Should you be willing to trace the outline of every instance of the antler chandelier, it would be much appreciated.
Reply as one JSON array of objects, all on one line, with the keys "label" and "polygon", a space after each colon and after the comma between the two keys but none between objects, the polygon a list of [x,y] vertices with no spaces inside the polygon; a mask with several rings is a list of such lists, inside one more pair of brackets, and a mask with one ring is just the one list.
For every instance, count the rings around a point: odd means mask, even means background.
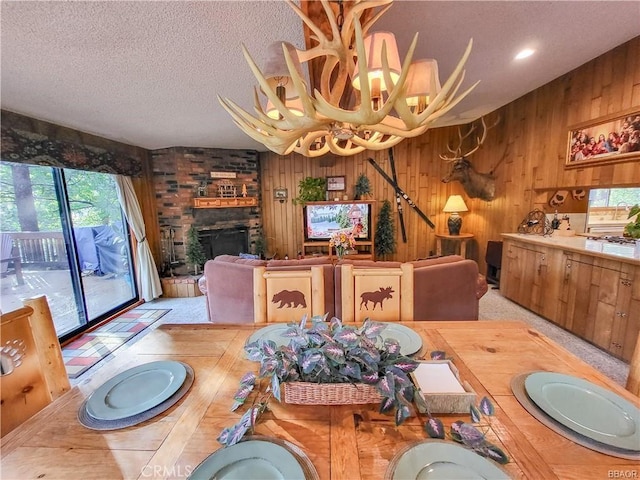
[{"label": "antler chandelier", "polygon": [[[421,135],[439,118],[460,102],[478,83],[456,96],[464,77],[464,65],[471,50],[471,39],[460,61],[444,85],[440,86],[436,60],[421,60],[411,63],[417,40],[417,32],[401,67],[394,35],[388,32],[375,32],[368,34],[370,28],[390,7],[393,0],[355,0],[345,13],[342,1],[338,1],[339,13],[334,12],[328,0],[321,2],[331,30],[331,39],[291,0],[286,1],[308,27],[317,45],[307,50],[300,50],[285,42],[278,43],[265,67],[261,71],[243,44],[243,53],[260,86],[254,92],[255,114],[250,114],[229,99],[217,97],[240,129],[275,153],[285,155],[294,152],[310,157],[317,157],[329,152],[342,156],[350,156],[366,150],[380,150],[392,147],[404,139]],[[322,60],[319,88],[310,93],[303,77],[301,64],[317,58]],[[368,9],[383,7],[374,15],[366,15]],[[267,99],[266,105],[261,102],[261,92]]]}]

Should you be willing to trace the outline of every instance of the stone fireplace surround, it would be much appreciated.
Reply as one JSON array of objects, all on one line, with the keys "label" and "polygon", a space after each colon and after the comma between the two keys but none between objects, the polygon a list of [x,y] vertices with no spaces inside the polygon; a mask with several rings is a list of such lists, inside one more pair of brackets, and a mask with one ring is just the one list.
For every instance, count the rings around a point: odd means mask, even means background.
[{"label": "stone fireplace surround", "polygon": [[231,180],[241,193],[242,184],[247,187],[247,196],[258,198],[260,194],[258,152],[241,150],[209,149],[175,147],[151,152],[159,225],[162,232],[173,231],[173,264],[167,266],[168,252],[164,251],[162,262],[158,267],[165,275],[185,275],[194,273],[192,266],[186,265],[186,236],[190,227],[194,226],[201,237],[207,258],[221,254],[254,253],[254,246],[262,228],[259,200],[258,207],[194,208],[194,200],[201,182],[206,182],[208,189],[208,197],[216,197],[219,180],[211,178],[210,172],[235,172],[236,178]]}]

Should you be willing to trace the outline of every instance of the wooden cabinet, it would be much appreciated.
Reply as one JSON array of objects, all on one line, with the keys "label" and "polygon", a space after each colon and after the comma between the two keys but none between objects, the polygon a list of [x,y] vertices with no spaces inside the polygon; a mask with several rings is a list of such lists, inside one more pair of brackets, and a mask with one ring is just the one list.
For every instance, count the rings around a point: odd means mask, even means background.
[{"label": "wooden cabinet", "polygon": [[626,263],[599,259],[585,255],[567,255],[566,270],[563,294],[562,321],[561,326],[607,351],[613,355],[626,361],[630,360],[640,326],[640,269]]},{"label": "wooden cabinet", "polygon": [[617,357],[627,361],[631,358],[640,326],[640,267],[629,263],[564,250],[560,248],[537,245],[505,239],[504,243],[500,289],[505,297],[538,314]]},{"label": "wooden cabinet", "polygon": [[562,279],[561,273],[563,265],[562,251],[548,247],[527,244],[510,240],[504,241],[500,290],[506,297],[523,306],[553,321],[557,321]]}]

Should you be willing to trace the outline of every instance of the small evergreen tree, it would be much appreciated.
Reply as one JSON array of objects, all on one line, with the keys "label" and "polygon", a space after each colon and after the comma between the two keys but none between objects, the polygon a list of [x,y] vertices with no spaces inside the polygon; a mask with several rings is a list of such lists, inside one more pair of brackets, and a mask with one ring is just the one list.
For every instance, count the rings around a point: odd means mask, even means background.
[{"label": "small evergreen tree", "polygon": [[387,255],[395,252],[395,245],[394,226],[393,222],[391,204],[388,200],[384,200],[378,216],[375,235],[375,251],[376,257],[380,257],[384,258]]},{"label": "small evergreen tree", "polygon": [[186,257],[189,264],[194,266],[194,274],[197,275],[199,267],[205,263],[206,259],[203,248],[199,240],[196,228],[192,226],[187,232]]}]

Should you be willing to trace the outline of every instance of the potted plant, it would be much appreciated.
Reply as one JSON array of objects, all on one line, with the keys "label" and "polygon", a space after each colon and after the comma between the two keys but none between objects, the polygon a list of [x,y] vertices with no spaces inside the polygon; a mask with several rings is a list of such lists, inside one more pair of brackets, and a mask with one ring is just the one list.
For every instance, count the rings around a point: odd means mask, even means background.
[{"label": "potted plant", "polygon": [[[312,317],[310,328],[306,326],[306,317],[298,324],[290,324],[283,336],[291,339],[289,345],[276,346],[273,340],[259,340],[244,346],[249,360],[260,362],[260,371],[257,377],[252,371],[244,375],[234,396],[233,411],[243,405],[253,391],[259,391],[252,405],[235,425],[223,429],[217,440],[227,447],[240,441],[247,432],[252,431],[257,419],[267,408],[271,396],[282,402],[284,385],[284,402],[312,405],[324,405],[346,403],[375,403],[366,398],[367,391],[375,393],[381,413],[395,411],[395,423],[400,426],[411,414],[410,404],[414,401],[421,411],[426,411],[429,417],[423,428],[429,437],[441,439],[449,438],[484,456],[503,464],[508,462],[508,458],[501,449],[489,442],[478,428],[482,418],[493,416],[494,408],[490,400],[484,396],[479,406],[470,407],[471,424],[461,421],[453,422],[448,433],[443,422],[428,413],[428,405],[408,376],[420,363],[400,354],[400,346],[396,340],[388,338],[382,344],[380,334],[387,325],[366,320],[361,327],[345,326],[337,317],[326,323],[326,317]],[[327,402],[308,400],[311,396],[300,390],[315,388],[335,388],[345,391],[345,400],[338,399],[335,390],[327,398]],[[432,351],[431,359],[443,359],[446,354],[442,351]],[[291,386],[295,391],[291,399]]]},{"label": "potted plant", "polygon": [[[286,403],[318,404],[322,405],[345,403],[380,403],[380,412],[395,411],[395,420],[398,425],[411,415],[410,405],[414,400],[416,390],[408,375],[417,367],[418,362],[400,354],[400,346],[396,340],[387,338],[382,344],[380,334],[386,326],[382,323],[373,322],[367,319],[361,327],[345,326],[337,317],[328,322],[322,317],[313,317],[311,327],[306,327],[306,317],[298,324],[291,324],[283,336],[290,338],[290,344],[278,346],[271,340],[259,340],[246,345],[245,350],[249,359],[260,363],[260,372],[258,376],[250,372],[241,379],[240,387],[234,396],[235,401],[232,411],[241,406],[259,383],[258,398],[237,425],[223,430],[218,440],[228,446],[239,441],[265,409],[271,396]],[[309,403],[305,390],[314,389],[331,390],[327,399],[314,403]],[[344,400],[337,398],[344,392]]]},{"label": "potted plant", "polygon": [[637,215],[636,219],[625,226],[624,231],[624,235],[636,239],[640,239],[640,204],[635,204],[630,210],[628,215],[628,219],[630,219],[635,215]]},{"label": "potted plant", "polygon": [[370,182],[367,176],[363,173],[361,173],[358,178],[355,185],[355,194],[354,198],[357,200],[367,199],[371,194],[371,187]]},{"label": "potted plant", "polygon": [[298,185],[299,189],[298,196],[291,201],[295,204],[299,204],[304,206],[307,202],[324,201],[326,196],[326,179],[322,177],[307,177],[299,181]]}]

